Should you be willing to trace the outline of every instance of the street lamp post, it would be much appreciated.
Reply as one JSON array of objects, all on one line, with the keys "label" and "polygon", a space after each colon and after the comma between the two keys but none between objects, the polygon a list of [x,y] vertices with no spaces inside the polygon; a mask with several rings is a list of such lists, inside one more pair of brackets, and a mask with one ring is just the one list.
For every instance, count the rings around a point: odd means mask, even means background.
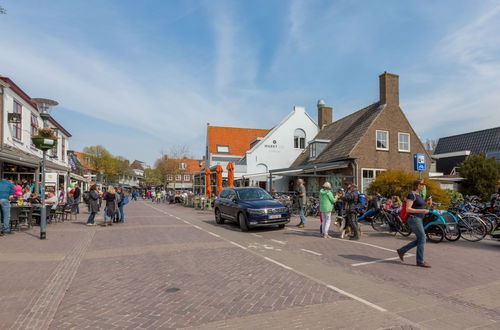
[{"label": "street lamp post", "polygon": [[[47,219],[45,203],[45,174],[46,158],[46,154],[47,150],[43,149],[42,152],[43,154],[41,166],[42,168],[42,206],[40,216],[40,239],[46,239],[46,229]],[[50,117],[50,111],[52,106],[57,106],[59,103],[53,100],[40,98],[32,99],[32,101],[36,104],[43,122],[43,128],[48,128],[47,122]]]}]

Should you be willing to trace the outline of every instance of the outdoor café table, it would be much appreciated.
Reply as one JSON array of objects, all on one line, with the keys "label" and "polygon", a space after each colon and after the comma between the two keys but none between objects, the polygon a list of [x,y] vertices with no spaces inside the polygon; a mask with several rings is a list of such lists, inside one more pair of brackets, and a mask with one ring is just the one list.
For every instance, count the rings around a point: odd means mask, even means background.
[{"label": "outdoor caf\u00e9 table", "polygon": [[24,224],[28,226],[28,227],[32,226],[32,216],[35,206],[30,204],[31,205],[20,205],[13,203],[11,205],[11,227],[16,227],[14,228],[19,229],[20,221],[24,219]]}]

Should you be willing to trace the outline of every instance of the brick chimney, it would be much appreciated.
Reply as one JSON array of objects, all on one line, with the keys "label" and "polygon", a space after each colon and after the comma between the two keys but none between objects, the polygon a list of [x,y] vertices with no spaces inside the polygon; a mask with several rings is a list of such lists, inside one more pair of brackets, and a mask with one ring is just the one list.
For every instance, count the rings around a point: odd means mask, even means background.
[{"label": "brick chimney", "polygon": [[395,74],[385,72],[379,76],[380,92],[380,103],[390,106],[390,105],[399,106],[399,76]]},{"label": "brick chimney", "polygon": [[332,115],[333,111],[332,107],[328,107],[326,106],[324,101],[323,100],[319,100],[317,104],[318,112],[318,125],[320,129],[329,124],[332,123],[333,113]]}]

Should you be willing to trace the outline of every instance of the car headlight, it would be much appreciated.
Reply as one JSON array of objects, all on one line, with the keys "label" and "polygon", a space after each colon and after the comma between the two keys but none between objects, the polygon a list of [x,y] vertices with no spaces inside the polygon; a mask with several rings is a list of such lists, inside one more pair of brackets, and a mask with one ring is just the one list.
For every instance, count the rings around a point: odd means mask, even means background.
[{"label": "car headlight", "polygon": [[267,209],[249,209],[251,208],[247,209],[247,212],[251,214],[267,214]]}]

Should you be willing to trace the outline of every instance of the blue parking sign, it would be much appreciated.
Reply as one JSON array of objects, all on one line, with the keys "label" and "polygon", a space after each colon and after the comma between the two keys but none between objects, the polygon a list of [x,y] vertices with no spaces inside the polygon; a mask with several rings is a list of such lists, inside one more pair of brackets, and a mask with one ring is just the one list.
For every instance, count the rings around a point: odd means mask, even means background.
[{"label": "blue parking sign", "polygon": [[426,169],[426,163],[425,154],[422,154],[418,153],[413,155],[414,159],[414,170],[417,171],[425,171]]}]

